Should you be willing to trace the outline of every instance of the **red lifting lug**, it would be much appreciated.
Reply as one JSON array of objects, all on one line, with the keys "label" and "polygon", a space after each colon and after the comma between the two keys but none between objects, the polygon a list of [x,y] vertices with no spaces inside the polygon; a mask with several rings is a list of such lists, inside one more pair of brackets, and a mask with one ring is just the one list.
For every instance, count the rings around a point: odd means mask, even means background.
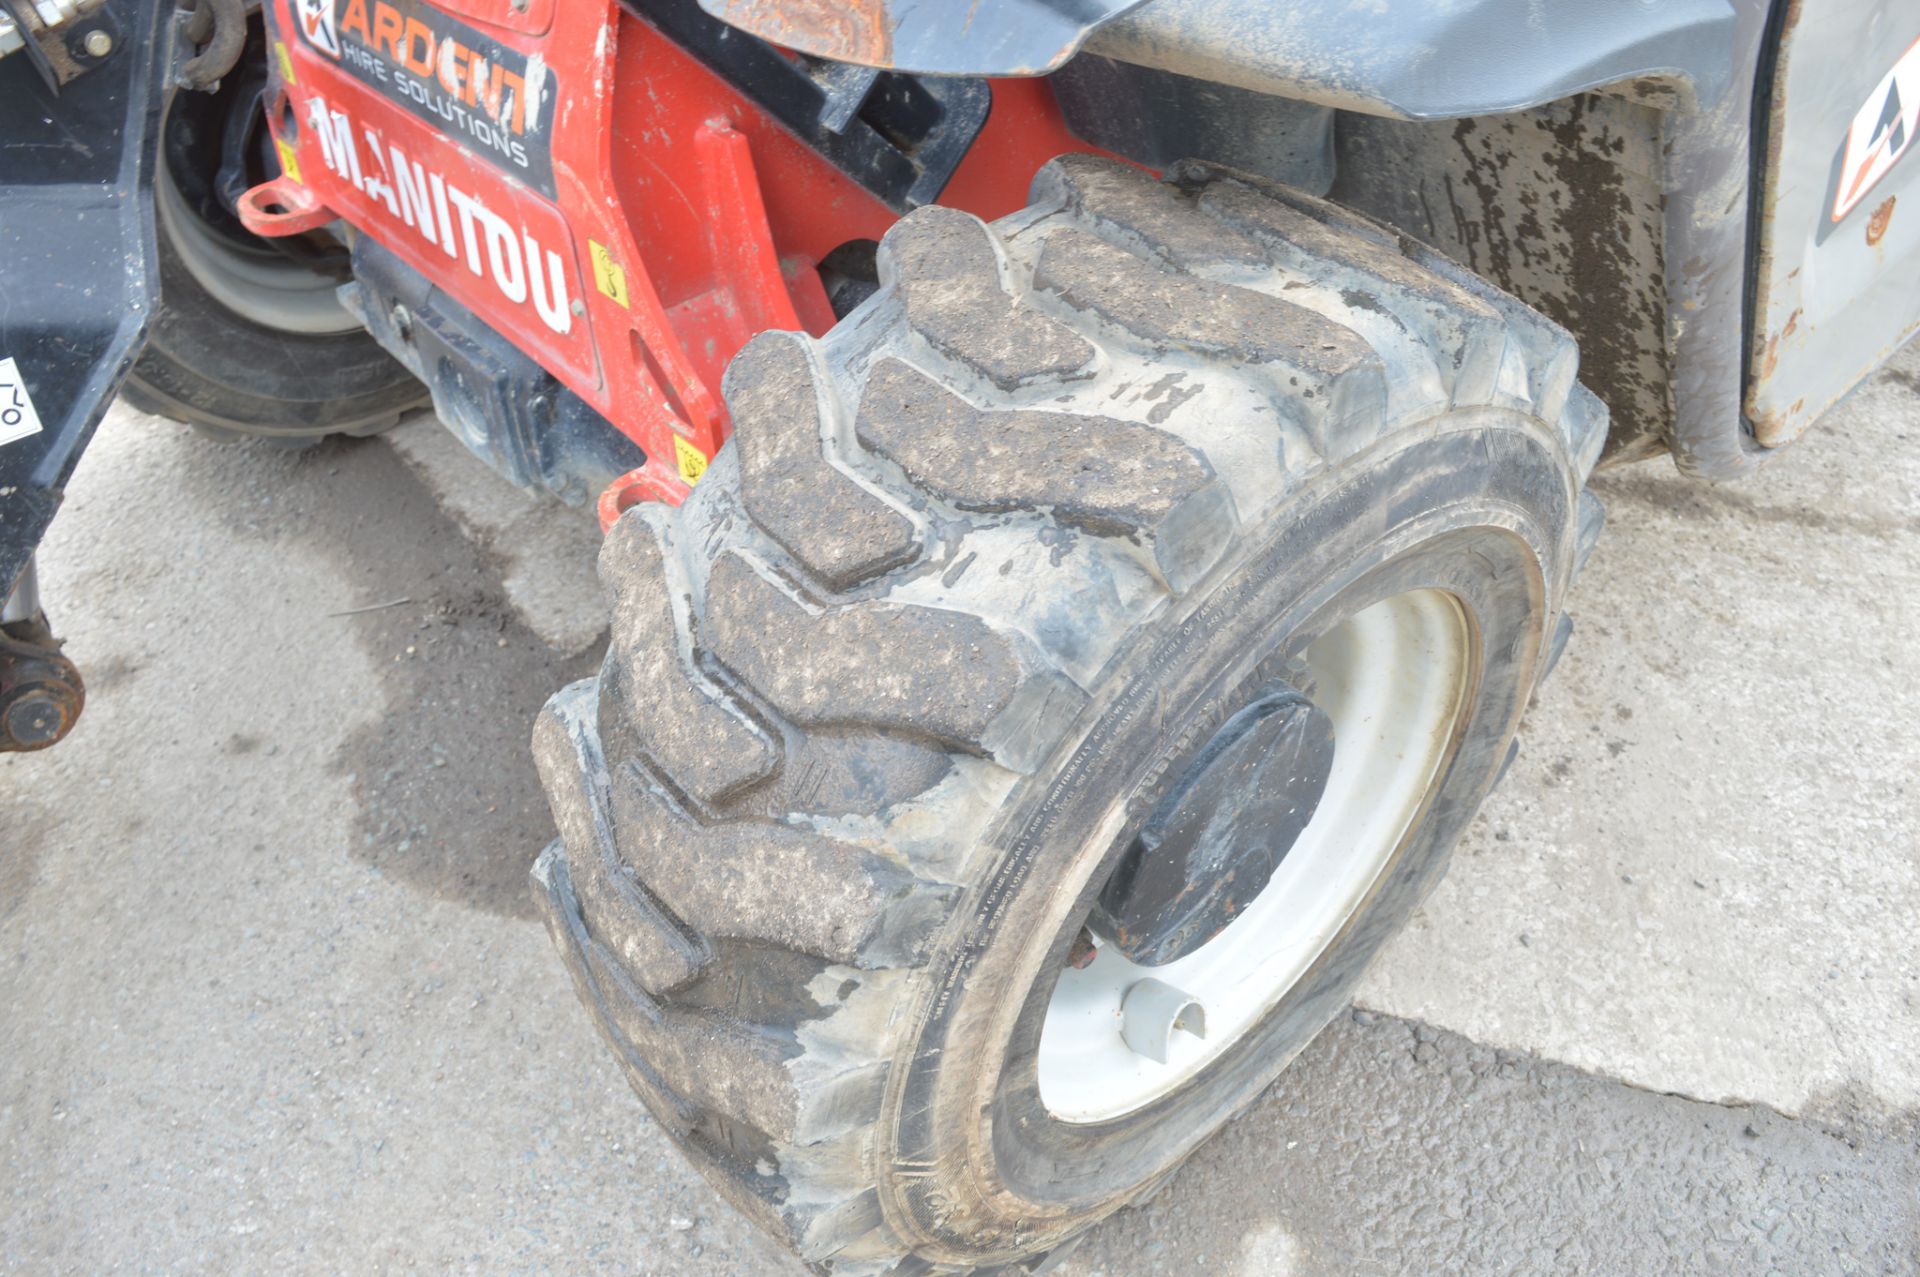
[{"label": "red lifting lug", "polygon": [[292,236],[312,232],[336,220],[338,215],[319,200],[309,188],[282,175],[251,188],[238,199],[237,211],[244,226],[252,233],[267,238]]}]

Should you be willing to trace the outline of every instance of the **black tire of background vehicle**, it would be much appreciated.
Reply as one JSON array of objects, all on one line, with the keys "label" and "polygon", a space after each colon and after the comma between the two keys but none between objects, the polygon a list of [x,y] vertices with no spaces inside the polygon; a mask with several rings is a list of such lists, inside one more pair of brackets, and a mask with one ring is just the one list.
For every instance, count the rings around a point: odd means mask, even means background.
[{"label": "black tire of background vehicle", "polygon": [[[275,327],[241,315],[218,299],[196,278],[175,242],[166,215],[155,218],[160,290],[147,346],[123,384],[122,394],[135,408],[189,424],[206,436],[231,443],[252,439],[291,449],[303,448],[330,434],[367,435],[395,426],[406,412],[430,402],[428,390],[361,328],[321,333]],[[163,171],[155,181],[169,180]]]},{"label": "black tire of background vehicle", "polygon": [[[1564,594],[1600,529],[1600,507],[1583,489],[1607,428],[1604,407],[1575,381],[1576,349],[1566,332],[1433,252],[1335,206],[1223,170],[1184,163],[1162,184],[1124,165],[1067,156],[1036,177],[1032,207],[992,225],[941,207],[911,213],[884,240],[881,292],[822,339],[763,333],[734,360],[725,385],[737,431],[681,512],[640,506],[614,525],[599,562],[616,610],[602,672],[553,698],[533,739],[561,836],[536,864],[535,891],[579,992],[645,1103],[719,1189],[821,1271],[846,1274],[1037,1271],[1083,1228],[1154,1189],[1210,1133],[1253,1099],[1342,1005],[1364,965],[1443,871],[1447,850],[1499,774],[1527,699],[1565,640]],[[1479,671],[1449,767],[1360,911],[1299,983],[1204,1073],[1147,1109],[1089,1127],[1059,1122],[1038,1103],[1033,1054],[1051,981],[1126,837],[1088,835],[1181,735],[1230,710],[1226,667],[1316,615],[1429,584],[1453,592],[1477,626]],[[1136,714],[1142,688],[1160,697],[1158,714]]]}]

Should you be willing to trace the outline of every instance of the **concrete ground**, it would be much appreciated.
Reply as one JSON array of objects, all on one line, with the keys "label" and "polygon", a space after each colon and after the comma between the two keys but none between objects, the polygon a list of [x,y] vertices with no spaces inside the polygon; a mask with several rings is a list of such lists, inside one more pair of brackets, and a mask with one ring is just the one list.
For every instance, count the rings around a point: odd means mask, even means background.
[{"label": "concrete ground", "polygon": [[[0,1267],[10,1272],[504,1271],[797,1274],[686,1168],[626,1090],[532,919],[523,874],[551,830],[523,745],[538,701],[592,665],[599,631],[590,527],[495,483],[430,423],[301,455],[223,447],[119,407],[88,455],[42,557],[43,590],[90,688],[86,718],[59,750],[0,762]],[[1370,976],[1361,1003],[1154,1200],[1093,1232],[1063,1274],[1920,1273],[1920,791],[1914,784],[1920,678],[1920,351],[1911,350],[1757,483],[1703,488],[1654,463],[1601,480],[1612,526],[1578,591],[1575,642],[1528,720],[1521,759],[1457,853],[1453,874]]]}]

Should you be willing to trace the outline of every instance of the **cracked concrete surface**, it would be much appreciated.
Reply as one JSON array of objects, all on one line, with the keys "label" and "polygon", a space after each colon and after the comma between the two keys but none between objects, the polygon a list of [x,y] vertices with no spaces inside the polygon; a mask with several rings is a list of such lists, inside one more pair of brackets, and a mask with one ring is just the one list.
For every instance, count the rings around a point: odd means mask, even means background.
[{"label": "cracked concrete surface", "polygon": [[[49,754],[0,758],[0,1012],[10,1040],[0,1059],[0,1267],[18,1272],[509,1270],[772,1274],[800,1271],[714,1197],[646,1118],[587,1024],[526,905],[520,878],[548,830],[523,744],[532,706],[594,660],[592,571],[579,569],[580,521],[527,538],[537,510],[427,435],[328,445],[301,458],[216,446],[122,407],[105,424],[42,559],[47,600],[91,686],[87,716],[71,741]],[[1369,980],[1363,1013],[1336,1023],[1261,1102],[1191,1161],[1154,1202],[1103,1225],[1060,1270],[1071,1277],[1160,1273],[1647,1272],[1920,1272],[1916,854],[1913,597],[1920,543],[1920,355],[1912,351],[1757,483],[1698,489],[1656,463],[1604,480],[1613,525],[1576,597],[1580,632],[1529,720],[1522,759],[1458,854],[1453,875]],[[1697,1101],[1746,1096],[1802,1116]]]}]

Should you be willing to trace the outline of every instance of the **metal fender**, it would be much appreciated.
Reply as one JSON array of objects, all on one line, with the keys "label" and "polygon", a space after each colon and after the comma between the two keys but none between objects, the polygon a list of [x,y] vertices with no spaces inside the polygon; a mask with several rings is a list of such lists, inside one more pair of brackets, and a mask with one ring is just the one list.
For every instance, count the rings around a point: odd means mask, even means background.
[{"label": "metal fender", "polygon": [[1549,102],[1601,85],[1650,76],[1686,85],[1701,102],[1712,102],[1731,86],[1736,7],[1730,0],[1594,0],[1546,6],[1534,0],[1292,0],[1282,5],[1247,0],[1153,0],[1099,29],[1087,44],[1091,52],[1207,80],[1371,114],[1417,119],[1499,114]]}]

